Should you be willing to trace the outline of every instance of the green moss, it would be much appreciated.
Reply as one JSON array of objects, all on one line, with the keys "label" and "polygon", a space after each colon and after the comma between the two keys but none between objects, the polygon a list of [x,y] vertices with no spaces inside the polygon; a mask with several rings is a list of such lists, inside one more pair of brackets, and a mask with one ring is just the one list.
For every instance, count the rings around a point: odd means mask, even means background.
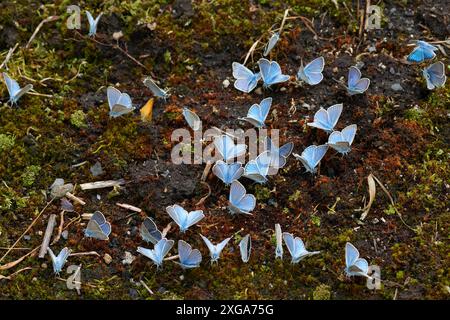
[{"label": "green moss", "polygon": [[314,289],[313,296],[313,300],[330,300],[331,296],[331,293],[330,289],[331,289],[328,285],[322,284],[321,284]]},{"label": "green moss", "polygon": [[82,110],[78,110],[73,113],[72,113],[70,117],[70,121],[72,125],[78,128],[87,128],[86,119],[86,115]]},{"label": "green moss", "polygon": [[23,186],[29,187],[30,186],[34,183],[38,175],[41,170],[41,167],[37,165],[33,165],[26,167],[26,168],[22,174],[21,177],[21,179]]},{"label": "green moss", "polygon": [[14,135],[6,134],[0,134],[0,152],[8,151],[9,150],[14,147],[16,138]]},{"label": "green moss", "polygon": [[270,189],[267,188],[267,187],[260,184],[256,184],[255,187],[254,193],[257,200],[260,201],[265,201],[269,199],[270,197]]}]

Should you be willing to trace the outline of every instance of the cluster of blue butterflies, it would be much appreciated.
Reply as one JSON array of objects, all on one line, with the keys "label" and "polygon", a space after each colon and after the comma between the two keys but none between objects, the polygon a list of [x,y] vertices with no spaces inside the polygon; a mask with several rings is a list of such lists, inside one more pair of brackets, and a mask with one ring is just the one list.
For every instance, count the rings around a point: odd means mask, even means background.
[{"label": "cluster of blue butterflies", "polygon": [[[262,79],[264,88],[268,88],[275,84],[283,83],[289,80],[291,76],[283,74],[280,65],[275,61],[270,61],[262,57],[258,62],[259,72],[255,73],[243,65],[237,62],[233,62],[232,66],[233,72],[233,77],[235,78],[234,87],[242,92],[249,93],[255,89],[260,79]],[[304,67],[302,63],[297,73],[297,80],[312,85],[318,85],[323,79],[323,72],[325,61],[323,57],[319,57],[310,62]],[[357,67],[353,66],[349,69],[347,85],[347,92],[351,95],[364,93],[368,88],[370,84],[370,80],[367,78],[361,78],[361,72]]]},{"label": "cluster of blue butterflies", "polygon": [[[444,86],[446,80],[445,69],[445,65],[440,61],[439,61],[426,67],[422,71],[424,79],[425,78],[428,90],[432,90],[436,88]],[[439,50],[438,48],[424,41],[418,40],[416,46],[410,54],[407,59],[408,61],[418,63],[424,62],[426,60],[430,60],[436,57],[435,51]]]},{"label": "cluster of blue butterflies", "polygon": [[[140,234],[143,240],[154,245],[153,249],[149,249],[144,247],[138,246],[137,251],[151,260],[159,269],[163,264],[165,258],[174,245],[174,240],[168,240],[150,217],[147,217],[140,226]],[[286,232],[282,233],[280,225],[276,223],[275,227],[276,233],[276,241],[275,258],[283,258],[283,240],[291,256],[291,263],[296,264],[305,258],[320,253],[320,251],[308,251],[300,238]],[[369,274],[368,263],[365,259],[359,257],[359,251],[350,243],[346,243],[345,250],[345,258],[346,264],[345,271],[348,276],[362,276],[370,278]],[[182,234],[190,227],[194,225],[204,218],[202,210],[188,212],[179,205],[174,205],[166,208],[167,213],[176,223],[179,227]],[[84,233],[86,237],[95,239],[108,241],[111,230],[111,224],[107,222],[102,212],[96,211],[90,219]],[[190,269],[199,267],[202,260],[201,252],[197,249],[192,249],[192,246],[183,240],[178,240],[178,261],[174,261],[184,269]],[[218,244],[214,244],[207,238],[200,234],[210,253],[210,257],[211,263],[218,261],[223,250],[231,239],[231,237],[225,239]],[[60,273],[71,252],[72,251],[65,246],[57,256],[49,247],[48,252],[52,261],[53,267],[55,273]],[[248,234],[239,241],[239,249],[242,261],[246,263],[249,261],[252,249],[250,233]]]},{"label": "cluster of blue butterflies", "polygon": [[[246,144],[235,144],[231,137],[225,134],[215,137],[214,145],[222,160],[217,160],[212,169],[213,173],[230,188],[228,209],[234,214],[251,214],[256,205],[256,197],[248,193],[238,179],[242,176],[259,183],[266,183],[269,176],[285,166],[287,158],[294,148],[292,141],[280,147],[273,144],[268,136],[265,141],[265,151],[243,166],[241,162],[234,162],[235,158],[246,154],[247,148]],[[317,146],[313,145],[306,148],[300,155],[294,154],[308,172],[315,173],[318,165],[329,147],[344,155],[350,152],[357,128],[356,124],[349,125],[341,131],[334,131],[343,109],[343,104],[337,104],[326,109],[322,108],[315,113],[313,122],[306,125],[326,131],[329,135],[327,144]],[[235,79],[234,86],[237,90],[247,93],[253,91],[261,79],[265,88],[288,81],[290,76],[282,73],[280,64],[262,57],[258,62],[259,71],[255,73],[240,63],[232,62],[232,74]],[[161,267],[165,258],[174,245],[174,240],[167,239],[151,218],[147,217],[140,226],[140,234],[143,240],[154,245],[153,250],[139,246],[136,251],[152,260],[157,267]],[[293,263],[297,263],[306,257],[318,254],[321,251],[308,251],[300,238],[283,231],[278,223],[275,227],[276,242],[275,257],[283,259],[283,240],[290,253]],[[182,234],[205,217],[203,210],[189,211],[176,204],[166,208],[166,212],[179,227]],[[107,87],[107,97],[110,110],[109,115],[114,118],[132,112],[134,108],[130,96],[113,87]],[[345,271],[348,276],[361,276],[368,277],[369,266],[366,260],[359,257],[359,252],[350,242],[345,245]],[[325,62],[324,57],[319,57],[304,66],[302,62],[296,76],[296,80],[309,85],[317,85],[322,81]],[[85,237],[100,240],[108,241],[111,233],[111,225],[100,211],[96,211],[92,215],[84,232]],[[200,251],[183,240],[178,240],[178,257],[180,266],[185,269],[198,267],[203,259]],[[257,128],[263,128],[273,100],[269,97],[250,107],[246,117],[239,119],[250,123]],[[445,85],[446,80],[444,63],[437,62],[422,70],[429,90]],[[362,77],[360,70],[353,65],[349,70],[346,88],[350,95],[365,93],[370,84],[370,80]],[[408,61],[419,63],[434,58],[438,48],[424,41],[417,41],[417,46],[408,57]],[[10,97],[9,102],[15,105],[21,97],[34,87],[30,84],[22,88],[15,80],[3,73]],[[54,273],[60,273],[72,250],[64,247],[57,256],[49,247],[48,252],[53,264]],[[223,250],[232,237],[215,244],[200,234],[210,253],[211,262],[217,262]],[[249,261],[252,247],[250,233],[239,241],[240,257],[245,264]],[[201,128],[201,119],[192,111],[184,107],[183,115],[190,127],[195,131]],[[168,91],[162,89],[150,78],[146,78],[143,82],[156,97],[165,99],[169,97]],[[88,10],[89,36],[95,36],[102,13],[95,20]],[[274,33],[267,44],[263,54],[267,56],[279,40],[280,34]]]}]

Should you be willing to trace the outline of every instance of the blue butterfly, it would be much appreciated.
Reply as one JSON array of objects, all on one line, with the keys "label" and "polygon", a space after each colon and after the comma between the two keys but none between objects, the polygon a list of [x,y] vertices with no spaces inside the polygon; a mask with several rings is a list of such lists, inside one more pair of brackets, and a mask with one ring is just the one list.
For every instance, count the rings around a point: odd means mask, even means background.
[{"label": "blue butterfly", "polygon": [[316,167],[321,160],[323,158],[327,151],[328,147],[327,145],[323,145],[315,146],[317,145],[312,145],[308,147],[302,152],[301,156],[297,154],[294,154],[294,157],[301,161],[307,171],[313,174],[317,171]]},{"label": "blue butterfly", "polygon": [[229,209],[232,214],[242,213],[243,214],[251,214],[250,212],[255,208],[256,204],[256,199],[254,195],[250,194],[246,194],[246,189],[238,180],[234,180],[231,185],[229,199]]},{"label": "blue butterfly", "polygon": [[282,259],[283,258],[283,254],[282,237],[282,232],[280,224],[275,224],[276,242],[276,244],[275,257],[278,258]]},{"label": "blue butterfly", "polygon": [[345,271],[348,276],[361,276],[368,277],[368,264],[367,260],[359,257],[359,252],[351,243],[347,242],[345,249],[345,256],[346,266]]},{"label": "blue butterfly", "polygon": [[99,211],[95,211],[92,216],[88,223],[84,233],[85,237],[89,237],[101,240],[109,240],[109,236],[111,232],[111,223],[107,222],[103,214]]},{"label": "blue butterfly", "polygon": [[157,98],[161,98],[165,100],[167,100],[167,99],[170,95],[168,92],[168,90],[162,90],[154,81],[154,80],[149,77],[148,77],[143,80],[144,85],[148,87]]},{"label": "blue butterfly", "polygon": [[187,108],[184,108],[182,113],[185,119],[188,124],[194,131],[198,131],[201,127],[202,122],[196,113],[192,111]]},{"label": "blue butterfly", "polygon": [[261,183],[265,183],[268,181],[267,177],[269,170],[271,161],[270,152],[268,151],[264,151],[255,159],[248,162],[245,167],[244,173],[244,177],[248,178],[256,182]]},{"label": "blue butterfly", "polygon": [[278,42],[280,38],[280,34],[278,32],[274,32],[276,33],[273,33],[266,46],[264,51],[263,56],[267,56],[270,52],[275,46],[277,42]]},{"label": "blue butterfly", "polygon": [[444,85],[446,81],[445,69],[445,65],[441,62],[439,61],[423,69],[423,76],[425,77],[428,89],[431,90],[435,89],[435,88],[444,86]]},{"label": "blue butterfly", "polygon": [[16,104],[21,97],[33,88],[33,84],[29,84],[22,88],[20,88],[19,84],[14,79],[10,78],[8,74],[4,73],[3,72],[3,77],[5,80],[6,84],[9,94],[10,97],[9,102],[13,104]]},{"label": "blue butterfly", "polygon": [[332,132],[334,127],[337,123],[340,117],[343,108],[343,104],[336,104],[331,106],[326,110],[322,107],[315,113],[314,117],[314,121],[311,123],[307,123],[308,126],[315,127],[323,130],[328,132]]},{"label": "blue butterfly", "polygon": [[184,233],[189,227],[196,224],[205,217],[202,210],[192,211],[188,213],[185,209],[180,206],[175,204],[176,205],[166,207],[166,210],[169,215],[177,224],[180,228],[180,231]]},{"label": "blue butterfly", "polygon": [[94,21],[94,19],[92,15],[89,11],[86,11],[86,15],[88,19],[89,25],[89,32],[88,36],[91,36],[89,37],[95,36],[95,35],[97,31],[97,26],[100,19],[103,13],[100,13]]},{"label": "blue butterfly", "polygon": [[242,64],[233,61],[232,65],[233,73],[233,77],[237,80],[234,82],[234,86],[236,89],[246,93],[249,93],[256,87],[258,82],[261,78],[261,73],[254,73]]},{"label": "blue butterfly", "polygon": [[320,57],[315,59],[311,62],[305,66],[303,66],[303,61],[300,68],[297,74],[297,78],[309,84],[310,85],[316,85],[320,83],[323,79],[323,75],[322,73],[324,68],[324,64],[325,62],[323,57]]},{"label": "blue butterfly", "polygon": [[212,244],[212,242],[208,239],[202,235],[200,233],[200,235],[208,248],[210,252],[211,259],[211,263],[216,262],[217,262],[220,257],[220,254],[231,238],[232,237],[227,238],[221,242],[216,245]]},{"label": "blue butterfly", "polygon": [[[270,169],[278,170],[279,169],[284,167],[285,166],[287,157],[292,153],[293,147],[294,146],[292,142],[287,143],[281,147],[279,148],[273,144],[270,138],[266,136],[266,150],[269,151],[271,160],[270,165]],[[272,174],[271,170],[269,173]]]},{"label": "blue butterfly", "polygon": [[259,67],[262,79],[264,83],[265,88],[269,87],[274,84],[281,83],[289,80],[290,76],[288,75],[283,75],[281,69],[279,65],[276,61],[270,61],[262,57],[258,62]]},{"label": "blue butterfly", "polygon": [[354,124],[346,127],[341,131],[335,131],[330,134],[327,145],[331,147],[340,153],[344,155],[351,151],[351,145],[354,139],[358,125]]},{"label": "blue butterfly", "polygon": [[249,260],[251,252],[251,239],[250,234],[248,234],[244,237],[243,237],[239,244],[240,254],[241,252],[241,258],[244,263],[247,263]]},{"label": "blue butterfly", "polygon": [[215,164],[212,169],[213,173],[227,185],[231,184],[233,181],[237,180],[241,177],[244,172],[244,168],[243,168],[241,163],[239,162],[228,164],[220,160],[215,163]]},{"label": "blue butterfly", "polygon": [[131,112],[135,109],[132,105],[131,99],[129,95],[125,93],[122,93],[117,89],[111,86],[107,88],[107,96],[110,110],[109,115],[115,118]]},{"label": "blue butterfly", "polygon": [[291,234],[286,232],[283,233],[283,238],[286,245],[290,253],[292,258],[291,263],[292,261],[292,265],[297,263],[306,257],[318,254],[321,252],[319,251],[313,251],[311,252],[307,251],[303,242],[299,237],[295,237]]},{"label": "blue butterfly", "polygon": [[365,92],[368,88],[370,84],[370,80],[367,78],[361,78],[361,74],[360,70],[356,67],[355,66],[351,66],[349,70],[348,77],[348,83],[347,90],[350,95],[359,94],[361,94]]},{"label": "blue butterfly", "polygon": [[269,113],[272,102],[272,98],[270,97],[262,100],[258,106],[258,104],[254,104],[249,108],[247,116],[241,119],[246,121],[258,128],[261,128],[265,126],[264,123]]},{"label": "blue butterfly", "polygon": [[179,263],[182,267],[184,269],[190,269],[195,268],[199,266],[202,260],[202,256],[199,250],[197,249],[192,249],[191,245],[182,240],[178,240],[178,254],[180,262]]},{"label": "blue butterfly", "polygon": [[160,240],[162,239],[162,235],[160,231],[158,229],[154,221],[149,217],[147,217],[143,222],[141,225],[140,230],[140,234],[144,241],[149,242],[155,244]]},{"label": "blue butterfly", "polygon": [[149,249],[141,247],[137,247],[137,252],[138,252],[152,260],[156,265],[157,267],[158,268],[162,266],[164,258],[174,245],[174,241],[172,240],[167,240],[166,238],[162,238],[161,240],[157,242],[153,249]]},{"label": "blue butterfly", "polygon": [[236,144],[235,146],[233,139],[230,137],[226,135],[222,135],[217,137],[214,139],[214,144],[216,149],[225,161],[226,162],[228,162],[232,160],[237,157],[244,155],[246,151],[247,147],[245,144]]},{"label": "blue butterfly", "polygon": [[417,62],[419,63],[425,60],[435,58],[436,55],[434,51],[438,51],[438,48],[424,41],[418,40],[417,45],[409,55],[408,54],[407,60],[411,62]]},{"label": "blue butterfly", "polygon": [[52,250],[51,250],[49,246],[47,249],[52,261],[54,273],[57,274],[61,272],[64,265],[71,252],[71,250],[66,247],[63,248],[57,256],[56,257]]}]

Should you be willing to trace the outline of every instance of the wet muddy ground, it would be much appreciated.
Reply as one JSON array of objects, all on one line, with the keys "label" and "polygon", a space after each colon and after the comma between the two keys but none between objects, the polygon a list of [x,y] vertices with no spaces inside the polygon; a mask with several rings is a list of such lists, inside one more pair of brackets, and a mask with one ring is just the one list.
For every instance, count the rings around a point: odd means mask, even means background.
[{"label": "wet muddy ground", "polygon": [[[96,255],[70,257],[67,264],[82,264],[82,287],[80,296],[54,275],[49,258],[41,259],[33,254],[11,268],[3,267],[40,245],[50,213],[60,215],[60,200],[53,201],[18,245],[1,261],[0,276],[1,299],[447,299],[449,294],[448,230],[449,225],[449,127],[450,85],[429,92],[422,77],[422,66],[405,62],[413,40],[444,41],[450,33],[449,4],[445,1],[382,1],[382,28],[360,34],[356,3],[325,4],[320,1],[247,1],[193,1],[135,1],[123,4],[119,1],[89,1],[80,9],[103,14],[95,41],[87,38],[87,21],[83,15],[81,31],[67,30],[66,1],[13,5],[7,1],[0,3],[1,24],[0,46],[3,60],[10,47],[20,43],[8,64],[8,73],[22,84],[32,83],[36,92],[49,96],[25,95],[16,107],[7,106],[7,89],[2,85],[0,120],[0,256],[14,244],[49,200],[48,188],[57,177],[73,184],[123,178],[127,182],[120,190],[104,189],[75,192],[87,205],[74,204],[75,212],[64,213],[68,236],[52,246],[58,253],[65,245],[75,252],[97,251]],[[228,188],[211,173],[206,180],[212,192],[201,205],[196,205],[209,191],[200,181],[205,165],[176,165],[171,162],[171,148],[178,143],[170,140],[174,129],[188,127],[180,113],[185,106],[195,111],[203,121],[203,128],[251,128],[236,119],[245,116],[249,106],[270,95],[274,99],[266,126],[280,130],[281,144],[292,140],[296,154],[309,145],[326,143],[327,134],[306,126],[318,108],[343,103],[344,109],[336,129],[355,123],[359,127],[351,152],[344,157],[328,151],[314,179],[291,155],[285,168],[262,186],[243,178],[247,191],[258,199],[252,216],[231,216],[227,210]],[[314,22],[310,29],[301,18],[289,20],[270,58],[279,62],[284,73],[295,75],[300,64],[321,55],[325,58],[324,80],[318,86],[297,86],[294,81],[246,95],[223,83],[226,78],[232,83],[231,62],[242,62],[250,46],[273,25],[279,25],[287,7],[291,7],[291,16],[302,16]],[[183,235],[173,224],[167,238],[183,239],[203,253],[202,267],[187,272],[168,260],[160,271],[149,260],[136,252],[137,246],[146,246],[138,232],[144,216],[151,216],[162,230],[171,220],[164,207],[177,203],[190,210],[202,209],[207,217]],[[369,290],[364,279],[344,277],[344,245],[350,240],[370,264],[381,266],[382,289]],[[280,223],[283,230],[301,237],[309,248],[323,252],[292,266],[286,247],[284,261],[275,260],[274,223]],[[86,221],[77,219],[82,214],[100,210],[113,225],[109,243],[83,238]],[[170,99],[155,101],[151,123],[142,122],[138,111],[153,95],[141,82],[149,74],[171,89]],[[108,84],[130,94],[137,111],[119,118],[110,118],[106,94]],[[360,64],[363,76],[371,78],[371,85],[364,95],[348,96],[345,89],[334,80],[346,79],[349,66]],[[394,207],[380,187],[375,200],[365,221],[358,220],[368,199],[367,176],[372,173],[382,182],[394,199]],[[217,265],[210,266],[208,253],[199,232],[215,242],[234,235]],[[249,264],[241,263],[238,242],[248,232],[252,235],[253,251]],[[59,20],[45,24],[27,49],[25,45],[39,23],[49,15],[60,15]],[[449,47],[443,44],[437,58],[448,66]],[[116,206],[117,201],[143,209],[140,215]],[[100,161],[104,174],[94,177],[89,168]],[[247,65],[254,66],[264,50],[259,47]],[[122,263],[126,251],[136,257],[130,265]],[[112,35],[119,30],[124,34],[116,43]],[[104,254],[110,254],[112,262],[106,264]],[[150,295],[141,280],[154,292]]]}]

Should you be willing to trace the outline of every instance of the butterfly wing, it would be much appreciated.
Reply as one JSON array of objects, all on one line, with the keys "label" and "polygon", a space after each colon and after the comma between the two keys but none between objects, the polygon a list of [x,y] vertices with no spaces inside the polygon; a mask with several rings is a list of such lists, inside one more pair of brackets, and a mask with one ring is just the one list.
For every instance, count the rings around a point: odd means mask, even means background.
[{"label": "butterfly wing", "polygon": [[276,248],[275,252],[276,258],[281,258],[282,260],[283,255],[282,236],[282,232],[280,224],[275,224],[276,242]]},{"label": "butterfly wing", "polygon": [[196,249],[192,250],[192,248],[189,244],[182,240],[178,240],[178,252],[181,266],[184,268],[193,268],[198,267],[201,262],[202,258],[200,251]]},{"label": "butterfly wing", "polygon": [[137,249],[137,252],[140,253],[153,261],[157,266],[161,265],[162,261],[155,253],[155,251],[151,249],[149,249],[142,247],[139,246]]},{"label": "butterfly wing", "polygon": [[10,99],[12,100],[20,90],[20,87],[18,83],[14,79],[10,78],[8,74],[4,73],[3,72],[3,77],[5,80],[9,95],[10,95]]},{"label": "butterfly wing", "polygon": [[357,124],[353,124],[346,127],[342,130],[342,136],[345,142],[346,141],[350,145],[353,143],[355,135],[356,135],[357,128]]},{"label": "butterfly wing", "polygon": [[421,62],[425,59],[424,52],[424,48],[418,46],[413,49],[413,51],[408,55],[407,60],[407,61],[420,63]]},{"label": "butterfly wing", "polygon": [[231,239],[231,237],[230,237],[228,238],[227,238],[221,242],[216,245],[216,250],[217,256],[221,256],[220,255],[224,248]]},{"label": "butterfly wing", "polygon": [[292,234],[285,232],[282,234],[283,238],[283,239],[287,247],[289,252],[291,255],[293,261],[295,260],[296,254],[297,253],[296,249],[296,245],[295,240]]},{"label": "butterfly wing", "polygon": [[155,251],[160,258],[161,261],[166,256],[173,246],[174,244],[174,240],[168,240],[164,238],[162,238],[155,246]]},{"label": "butterfly wing", "polygon": [[88,223],[87,227],[85,230],[85,236],[95,238],[101,240],[109,240],[109,235],[111,231],[111,226],[106,220],[104,216],[101,212],[97,211],[95,211]]},{"label": "butterfly wing", "polygon": [[275,46],[276,44],[279,40],[280,36],[278,32],[274,32],[276,33],[273,33],[266,46],[264,51],[263,56],[267,56],[270,52]]},{"label": "butterfly wing", "polygon": [[210,252],[211,260],[213,261],[217,259],[214,259],[216,255],[216,246],[213,245],[211,241],[202,235],[200,234],[201,237],[205,243]]},{"label": "butterfly wing", "polygon": [[175,204],[176,205],[166,207],[166,211],[169,215],[180,228],[182,232],[186,229],[187,229],[187,221],[188,213],[185,209],[180,206]]},{"label": "butterfly wing", "polygon": [[367,78],[362,78],[361,80],[361,73],[359,69],[354,66],[351,66],[349,70],[348,79],[348,90],[350,95],[361,93],[365,92],[368,88],[370,84],[370,80]]},{"label": "butterfly wing", "polygon": [[233,77],[236,79],[248,79],[254,76],[254,73],[242,64],[235,62],[232,63]]},{"label": "butterfly wing", "polygon": [[263,127],[265,118],[263,118],[260,105],[256,104],[253,104],[249,109],[247,116],[243,118],[242,119],[250,123],[254,126],[258,128]]},{"label": "butterfly wing", "polygon": [[194,131],[198,131],[200,129],[201,125],[201,121],[197,114],[190,110],[186,108],[184,108],[183,111],[183,115],[185,119],[188,124]]},{"label": "butterfly wing", "polygon": [[302,76],[301,78],[310,85],[316,85],[320,83],[323,79],[323,74],[322,74],[324,67],[324,57],[320,57],[315,59],[307,65],[302,69]]},{"label": "butterfly wing", "polygon": [[[287,143],[280,148],[278,153],[279,155],[279,161],[276,167],[277,169],[282,168],[285,166],[287,157],[292,153],[294,145],[292,142],[288,142],[290,143]],[[270,164],[273,165],[273,162]]]},{"label": "butterfly wing", "polygon": [[335,104],[337,105],[330,106],[327,110],[328,118],[329,130],[333,130],[339,119],[343,109],[343,104]]},{"label": "butterfly wing", "polygon": [[251,241],[250,234],[248,234],[240,241],[239,245],[241,256],[242,261],[246,264],[249,260],[251,252]]},{"label": "butterfly wing", "polygon": [[202,210],[195,210],[197,211],[193,211],[189,212],[188,217],[187,215],[186,229],[193,225],[194,225],[204,218],[205,216]]},{"label": "butterfly wing", "polygon": [[430,91],[436,87],[441,87],[445,84],[446,80],[445,69],[445,65],[441,62],[440,61],[431,65],[423,70],[424,76],[427,82],[427,87]]},{"label": "butterfly wing", "polygon": [[354,247],[351,243],[347,242],[346,244],[345,251],[345,259],[347,268],[354,264],[359,257],[359,252],[356,247]]},{"label": "butterfly wing", "polygon": [[307,123],[308,126],[315,127],[321,129],[325,131],[332,131],[333,126],[332,128],[329,118],[327,110],[321,107],[314,115],[314,119],[312,123]]},{"label": "butterfly wing", "polygon": [[230,204],[230,210],[234,213],[239,213],[250,214],[250,211],[252,211],[256,205],[256,199],[253,195],[247,194],[245,188],[239,181],[236,180],[231,184],[229,200]]},{"label": "butterfly wing", "polygon": [[158,229],[154,221],[149,217],[147,217],[143,222],[141,225],[140,230],[141,237],[146,241],[155,244],[160,240],[162,239],[162,235],[160,231]]},{"label": "butterfly wing", "polygon": [[156,97],[164,99],[167,99],[169,95],[166,91],[162,90],[154,81],[154,80],[149,77],[148,77],[143,80],[144,85],[148,87]]}]

